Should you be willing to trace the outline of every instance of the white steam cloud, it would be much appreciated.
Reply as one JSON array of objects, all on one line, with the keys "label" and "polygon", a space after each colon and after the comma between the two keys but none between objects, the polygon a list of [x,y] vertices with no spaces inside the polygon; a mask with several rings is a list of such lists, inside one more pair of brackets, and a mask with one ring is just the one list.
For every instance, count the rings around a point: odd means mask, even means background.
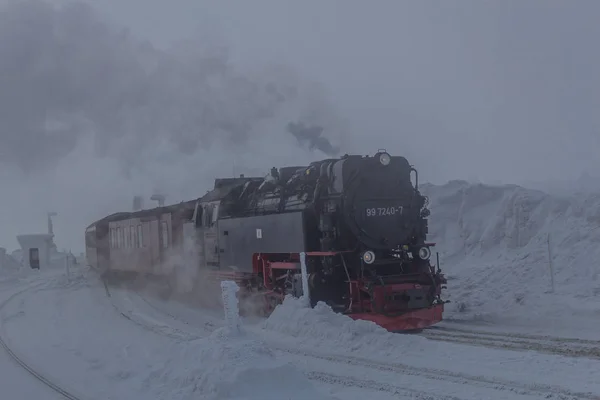
[{"label": "white steam cloud", "polygon": [[337,135],[335,116],[321,93],[301,84],[298,78],[284,69],[263,71],[259,74],[243,74],[230,64],[226,48],[191,41],[168,51],[160,50],[131,36],[126,30],[116,28],[101,20],[89,4],[74,2],[58,7],[39,1],[25,0],[5,6],[0,15],[0,134],[1,162],[13,164],[27,172],[55,166],[56,162],[75,149],[78,141],[85,133],[93,136],[96,155],[117,158],[126,173],[141,164],[144,151],[168,142],[179,154],[191,155],[203,148],[209,148],[217,137],[226,143],[243,144],[258,135],[257,128],[268,121],[278,121],[272,128],[288,135],[285,124],[301,122],[323,128],[323,133],[318,140],[298,142],[331,155],[336,150],[327,137],[331,134]]},{"label": "white steam cloud", "polygon": [[[257,174],[273,166],[295,165],[332,155],[343,147],[345,127],[321,86],[301,79],[291,68],[275,64],[256,70],[242,70],[231,61],[227,48],[209,37],[193,38],[167,50],[159,49],[102,19],[88,3],[74,2],[57,6],[43,1],[21,0],[0,7],[0,185],[3,189],[3,209],[0,213],[0,246],[15,248],[15,234],[45,231],[45,211],[56,211],[55,227],[57,246],[83,250],[83,231],[88,224],[110,213],[130,209],[133,195],[143,195],[146,207],[153,205],[149,200],[150,193],[157,190],[167,194],[167,203],[203,195],[212,185],[213,179],[242,173]],[[288,131],[290,122],[317,130],[304,136]]]}]

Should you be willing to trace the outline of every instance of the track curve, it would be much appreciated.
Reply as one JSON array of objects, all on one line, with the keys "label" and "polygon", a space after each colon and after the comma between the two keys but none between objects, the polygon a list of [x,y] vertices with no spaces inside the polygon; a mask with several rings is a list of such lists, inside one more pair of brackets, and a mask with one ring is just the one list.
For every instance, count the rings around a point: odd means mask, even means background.
[{"label": "track curve", "polygon": [[[156,323],[156,321],[152,321],[148,318],[136,315],[131,312],[127,312],[123,310],[122,305],[117,304],[108,284],[104,280],[103,282],[104,288],[107,296],[112,306],[120,316],[124,318],[146,330],[162,336],[164,336],[181,341],[192,341],[203,337],[203,336],[184,331],[170,326]],[[167,315],[164,311],[155,308],[157,312]],[[171,319],[176,319],[175,317],[169,315]]]},{"label": "track curve", "polygon": [[[5,334],[3,326],[4,320],[0,320],[0,345],[11,358],[22,368],[37,380],[55,392],[67,399],[72,400],[87,400],[87,398],[79,394],[75,394],[74,391],[65,389],[65,388],[57,383],[54,379],[50,379],[47,374],[41,372],[37,369],[33,367],[31,363],[27,361],[23,355],[18,353],[11,345]],[[49,282],[37,283],[39,284],[30,285],[14,293],[0,303],[0,311],[1,311],[16,298],[30,291],[34,291],[34,292],[46,289],[49,285]]]},{"label": "track curve", "polygon": [[[540,384],[530,384],[522,382],[487,376],[477,376],[443,369],[422,367],[394,362],[381,362],[360,357],[314,351],[309,349],[291,348],[283,343],[271,343],[269,347],[279,353],[298,358],[297,366],[301,364],[302,359],[320,360],[337,364],[400,374],[428,380],[460,385],[464,384],[490,391],[507,391],[517,394],[529,396],[539,396],[549,398],[598,400],[598,394],[570,390],[559,386]],[[435,393],[402,387],[386,382],[360,379],[354,376],[344,376],[332,374],[327,370],[318,369],[320,371],[306,371],[305,375],[311,380],[343,386],[350,386],[398,395],[399,394],[407,395],[417,398],[428,398],[459,399],[459,397],[445,396]],[[172,319],[181,319],[153,305],[138,292],[133,293],[146,302],[155,310]],[[528,335],[519,335],[534,341],[538,336]],[[550,341],[561,341],[564,339],[545,337]],[[595,345],[596,341],[588,341],[590,345]],[[473,333],[466,330],[460,334]],[[154,330],[148,325],[147,329]]]},{"label": "track curve", "polygon": [[[380,382],[355,376],[334,374],[328,369],[320,369],[317,371],[312,367],[309,371],[304,371],[304,375],[310,380],[324,384],[339,386],[349,388],[349,387],[384,393],[394,396],[402,395],[417,399],[429,400],[433,398],[443,400],[463,400],[459,397],[435,394],[427,391],[408,388],[397,385],[387,382]],[[115,297],[111,291],[109,286],[105,285],[106,294],[111,300],[112,305],[119,314],[133,323],[151,332],[173,338],[177,336],[156,327],[152,322],[155,318],[145,318],[142,314],[138,314],[134,317],[129,316],[113,301]],[[269,347],[277,353],[287,356],[300,357],[305,360],[307,359],[328,361],[337,364],[347,362],[331,358],[316,357],[308,353],[304,353],[300,350],[291,350],[284,344],[279,344],[270,342]],[[133,290],[133,294],[155,311],[162,314],[167,318],[181,322],[193,329],[193,325],[170,313],[156,306],[150,301],[140,294]],[[187,340],[193,340],[199,338],[189,332]],[[211,324],[208,328],[212,331],[219,327]],[[353,364],[362,367],[365,365],[357,364]],[[206,326],[199,328],[206,330]]]}]

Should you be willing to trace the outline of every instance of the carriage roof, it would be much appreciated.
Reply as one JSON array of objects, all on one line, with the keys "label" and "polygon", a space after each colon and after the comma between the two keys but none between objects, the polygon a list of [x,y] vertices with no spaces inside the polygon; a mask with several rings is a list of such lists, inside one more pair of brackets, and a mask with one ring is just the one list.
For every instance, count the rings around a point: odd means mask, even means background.
[{"label": "carriage roof", "polygon": [[215,183],[214,188],[201,197],[175,204],[136,211],[126,212],[118,212],[107,216],[94,222],[87,227],[86,230],[100,223],[107,223],[134,218],[141,218],[154,215],[174,212],[184,208],[193,209],[198,201],[203,202],[211,202],[220,200],[227,196],[232,190],[248,181],[257,180],[261,180],[264,178],[247,178],[241,177],[239,178],[231,178],[215,179]]},{"label": "carriage roof", "polygon": [[88,228],[89,228],[99,223],[106,223],[123,220],[134,218],[141,218],[158,214],[162,214],[177,211],[183,208],[193,208],[195,205],[198,199],[183,201],[179,203],[166,206],[158,207],[136,211],[128,212],[118,212],[110,215],[98,220],[91,224]]}]

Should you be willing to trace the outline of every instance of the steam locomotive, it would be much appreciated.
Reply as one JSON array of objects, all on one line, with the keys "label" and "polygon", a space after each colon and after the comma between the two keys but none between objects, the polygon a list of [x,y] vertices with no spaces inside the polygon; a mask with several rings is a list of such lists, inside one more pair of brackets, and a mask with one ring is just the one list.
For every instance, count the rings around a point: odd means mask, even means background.
[{"label": "steam locomotive", "polygon": [[119,273],[145,274],[164,277],[172,281],[190,285],[186,290],[198,290],[206,281],[235,280],[241,286],[240,296],[244,299],[261,298],[263,312],[268,314],[288,295],[303,296],[300,254],[304,254],[311,306],[322,300],[336,311],[357,319],[369,320],[391,331],[418,330],[441,321],[444,305],[441,295],[446,280],[440,269],[431,263],[433,243],[426,242],[429,212],[427,199],[418,190],[418,173],[404,157],[391,155],[380,149],[374,156],[349,155],[317,161],[305,166],[273,168],[266,177],[245,177],[216,179],[213,189],[200,198],[177,204],[138,211],[113,214],[90,225],[85,234],[87,261],[104,275]]}]

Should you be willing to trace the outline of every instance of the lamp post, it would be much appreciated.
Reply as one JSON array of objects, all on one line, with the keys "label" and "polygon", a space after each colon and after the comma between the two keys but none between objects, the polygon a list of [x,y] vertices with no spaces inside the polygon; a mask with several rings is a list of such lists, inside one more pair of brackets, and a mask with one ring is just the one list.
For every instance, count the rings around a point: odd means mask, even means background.
[{"label": "lamp post", "polygon": [[57,213],[55,212],[47,212],[48,233],[48,234],[53,235],[54,235],[53,230],[52,218],[53,216],[57,216]]},{"label": "lamp post", "polygon": [[56,246],[53,239],[54,239],[53,225],[52,218],[53,217],[59,215],[55,212],[47,212],[47,214],[48,234],[50,235],[51,246],[52,248],[56,248]]}]

